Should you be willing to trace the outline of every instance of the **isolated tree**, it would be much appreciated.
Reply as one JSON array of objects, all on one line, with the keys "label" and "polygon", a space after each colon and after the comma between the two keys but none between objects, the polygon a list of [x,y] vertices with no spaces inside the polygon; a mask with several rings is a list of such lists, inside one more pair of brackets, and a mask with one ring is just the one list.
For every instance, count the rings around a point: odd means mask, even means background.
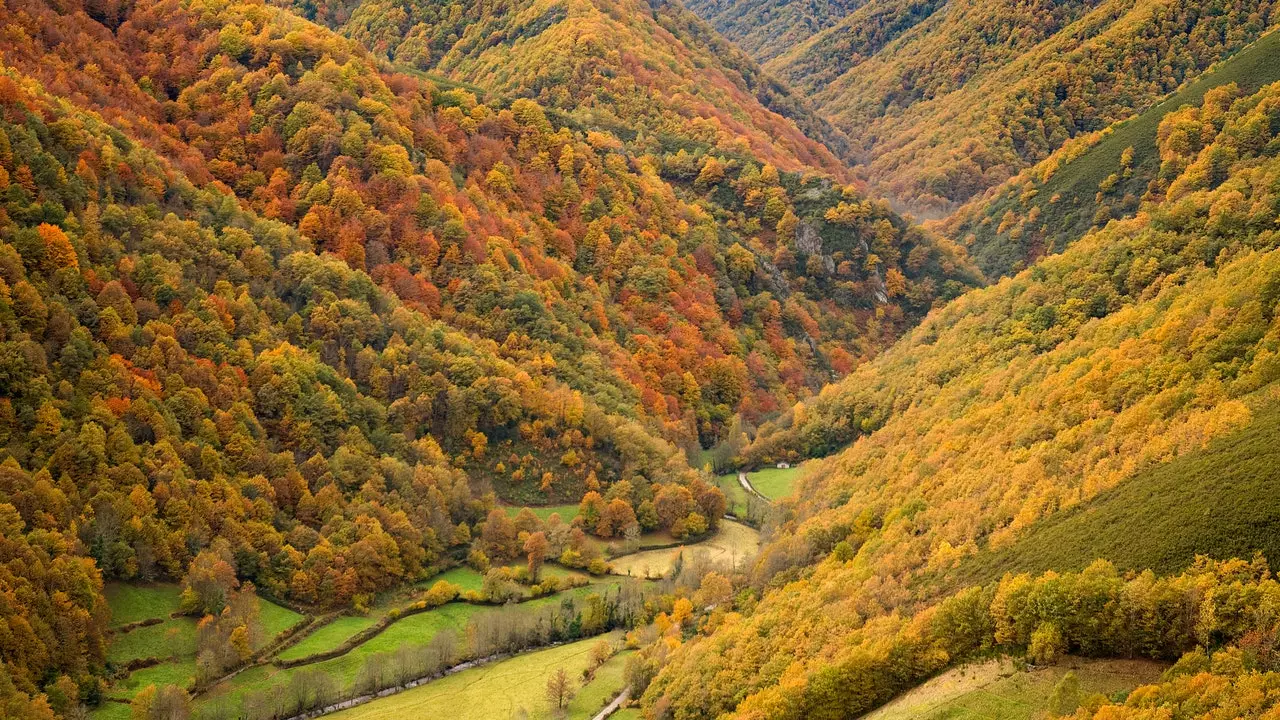
[{"label": "isolated tree", "polygon": [[1080,697],[1080,683],[1074,671],[1068,671],[1056,685],[1050,697],[1049,709],[1051,715],[1060,717],[1073,715],[1079,705]]},{"label": "isolated tree", "polygon": [[560,667],[548,678],[546,689],[546,697],[557,714],[561,714],[574,695],[574,689],[567,673],[564,668]]}]

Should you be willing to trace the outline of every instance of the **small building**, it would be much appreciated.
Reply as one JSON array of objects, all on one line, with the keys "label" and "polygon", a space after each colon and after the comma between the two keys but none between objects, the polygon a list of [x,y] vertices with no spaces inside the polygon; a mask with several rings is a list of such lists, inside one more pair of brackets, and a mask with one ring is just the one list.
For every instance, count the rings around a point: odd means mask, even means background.
[{"label": "small building", "polygon": [[789,469],[790,465],[788,462],[783,461],[776,463],[776,468],[781,469]]}]

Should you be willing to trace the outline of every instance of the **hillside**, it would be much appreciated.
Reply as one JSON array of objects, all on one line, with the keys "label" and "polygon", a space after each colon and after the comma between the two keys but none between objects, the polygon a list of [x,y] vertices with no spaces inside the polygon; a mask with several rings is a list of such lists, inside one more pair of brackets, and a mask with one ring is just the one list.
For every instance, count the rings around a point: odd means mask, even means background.
[{"label": "hillside", "polygon": [[[870,709],[973,649],[973,635],[929,630],[933,622],[969,623],[938,608],[911,618],[915,611],[936,603],[947,589],[926,576],[962,565],[969,556],[1014,545],[1056,511],[1091,502],[1111,487],[1122,493],[1132,478],[1254,424],[1280,397],[1276,360],[1280,337],[1274,309],[1280,286],[1280,255],[1276,249],[1277,112],[1280,84],[1234,100],[1222,114],[1212,102],[1184,112],[1204,144],[1182,145],[1166,137],[1160,151],[1180,168],[1161,200],[1130,220],[1111,223],[1011,279],[968,294],[931,315],[898,345],[762,432],[744,454],[759,462],[799,452],[822,454],[849,447],[807,469],[753,572],[763,596],[751,614],[734,618],[672,652],[644,701],[680,713],[763,717],[827,717],[835,706]],[[1088,607],[1081,604],[984,604],[988,585],[951,596],[971,599],[996,618],[995,643],[1023,647],[1091,647],[1092,631],[1056,623],[1031,642],[1039,620],[1012,620],[1009,631],[999,630],[1000,613]],[[1050,572],[1027,586],[1006,577],[1000,586],[1054,589],[1057,575]],[[1143,653],[1175,660],[1194,645],[1181,642]],[[1178,535],[1151,534],[1147,542],[1185,549]],[[1077,581],[1090,588],[1089,576],[1119,572],[1107,565],[1088,568]],[[1169,509],[1195,517],[1204,507],[1190,502]],[[1127,642],[1119,630],[1101,642]],[[1148,574],[1131,582],[1166,582]],[[1268,615],[1255,626],[1272,632]]]},{"label": "hillside", "polygon": [[848,135],[868,177],[904,206],[924,215],[942,215],[1044,158],[1072,138],[1101,130],[1146,108],[1214,64],[1246,46],[1277,22],[1274,3],[1186,0],[1107,0],[1100,2],[1006,2],[873,0],[858,8],[839,23],[767,62],[765,69],[812,98],[819,112]]},{"label": "hillside", "polygon": [[[873,356],[932,308],[979,282],[963,252],[842,181],[825,150],[738,86],[707,96],[703,111],[760,118],[754,144],[711,142],[640,152],[643,137],[675,116],[635,114],[625,140],[562,109],[425,74],[279,7],[257,3],[140,2],[122,6],[49,4],[34,0],[0,7],[7,46],[0,69],[0,546],[4,554],[0,694],[18,718],[73,713],[101,701],[109,680],[127,674],[102,597],[103,581],[180,583],[184,622],[200,633],[197,677],[209,679],[254,659],[254,592],[311,614],[360,608],[465,559],[482,570],[540,551],[575,567],[597,567],[605,542],[655,530],[677,539],[709,535],[724,514],[724,495],[685,463],[683,449],[714,444],[737,416],[758,421]],[[538,525],[498,504],[582,504],[581,519],[548,527],[546,545],[525,546]],[[688,18],[673,11],[661,16],[674,28]],[[161,686],[164,703],[186,693]]]},{"label": "hillside", "polygon": [[1165,134],[1174,132],[1174,124],[1162,125],[1166,117],[1185,107],[1202,103],[1208,93],[1217,89],[1220,102],[1228,102],[1237,91],[1249,94],[1280,79],[1280,33],[1272,32],[1245,49],[1234,54],[1138,116],[1098,132],[1081,136],[983,197],[976,199],[939,224],[939,230],[962,241],[984,272],[993,278],[1023,268],[1044,254],[1058,251],[1092,228],[1138,212],[1142,202],[1160,198],[1175,169],[1163,167],[1157,141]]},{"label": "hillside", "polygon": [[300,2],[291,5],[301,15],[325,23],[400,66],[439,75],[503,97],[528,97],[565,114],[568,123],[613,134],[637,152],[709,151],[748,155],[786,170],[816,168],[841,176],[845,169],[832,152],[845,152],[847,142],[793,93],[764,75],[756,64],[677,3],[636,0],[524,0],[499,7],[472,0],[453,0],[449,3],[402,6],[382,0],[338,0],[320,5]]},{"label": "hillside", "polygon": [[825,0],[806,2],[791,2],[784,0],[751,0],[744,2],[729,0],[692,0],[685,5],[758,62],[765,63],[818,33],[834,25],[864,4],[865,0]]}]

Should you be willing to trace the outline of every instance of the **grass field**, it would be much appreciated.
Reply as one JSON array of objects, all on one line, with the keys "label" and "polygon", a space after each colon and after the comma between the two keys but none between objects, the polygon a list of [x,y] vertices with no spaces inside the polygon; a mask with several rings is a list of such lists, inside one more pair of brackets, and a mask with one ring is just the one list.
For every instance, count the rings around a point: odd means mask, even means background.
[{"label": "grass field", "polygon": [[[1006,211],[1023,216],[1034,207],[1039,209],[1040,217],[1038,221],[1054,251],[1060,251],[1090,228],[1099,205],[1095,197],[1103,180],[1120,169],[1122,153],[1131,146],[1134,150],[1134,163],[1130,177],[1121,180],[1103,199],[1114,211],[1121,210],[1116,205],[1127,195],[1139,199],[1159,172],[1160,158],[1156,148],[1156,133],[1160,122],[1168,113],[1188,105],[1199,105],[1209,89],[1235,82],[1247,93],[1252,93],[1264,86],[1280,79],[1280,32],[1272,32],[1229,58],[1170,96],[1133,118],[1115,126],[1113,132],[1064,165],[1044,184],[1036,186],[1037,194],[1024,203],[1016,189],[990,201],[976,220],[989,219],[989,224],[966,228],[960,233],[974,232],[977,238],[970,252],[984,271],[993,276],[1009,270],[1024,254],[1021,240],[1013,238],[1009,231],[998,233],[997,229]],[[1132,214],[1136,207],[1127,207],[1112,216]]]},{"label": "grass field", "polygon": [[[557,668],[563,667],[578,687],[592,647],[600,638],[592,638],[544,650],[522,654],[507,660],[461,672],[410,690],[332,715],[335,720],[388,720],[413,717],[447,717],[451,720],[507,720],[523,709],[531,720],[540,720],[554,717],[544,694],[547,680]],[[598,673],[595,681],[579,692],[567,715],[571,718],[591,718],[604,703],[600,699],[612,698],[621,687],[621,659],[615,658]],[[621,636],[614,634],[607,637],[616,643]]]},{"label": "grass field", "polygon": [[[426,646],[442,630],[451,629],[463,636],[471,618],[481,613],[500,612],[500,608],[462,603],[451,603],[436,609],[404,617],[374,637],[336,658],[287,669],[269,665],[252,668],[241,673],[231,680],[209,691],[203,702],[227,703],[234,707],[248,694],[278,690],[287,686],[294,674],[303,670],[317,669],[326,673],[342,688],[351,690],[359,673],[371,656],[392,651],[405,646]],[[521,604],[520,608],[532,612],[543,607],[559,604],[565,597],[580,597],[592,592],[592,588],[577,588]],[[335,647],[346,638],[332,641],[341,632],[336,631],[324,642],[333,644],[323,648]],[[290,658],[302,657],[310,653],[289,653]],[[323,647],[319,642],[313,647]]]},{"label": "grass field", "polygon": [[429,588],[439,581],[445,581],[458,586],[463,590],[479,590],[483,587],[484,576],[469,567],[458,567],[439,574],[418,584],[420,588]]},{"label": "grass field", "polygon": [[1127,693],[1137,686],[1157,680],[1165,666],[1151,661],[1131,660],[1089,660],[1069,658],[1058,665],[1026,671],[1017,671],[1010,660],[994,660],[953,669],[902,695],[883,707],[865,716],[862,720],[1028,720],[1045,717],[1054,687],[1068,671],[1074,671],[1080,682],[1080,700],[1099,693],[1109,696]]},{"label": "grass field", "polygon": [[747,508],[747,493],[741,486],[735,473],[716,476],[716,484],[724,493],[727,503],[727,512],[738,517],[743,517]]},{"label": "grass field", "polygon": [[[571,522],[577,515],[579,510],[578,505],[567,505],[533,506],[528,507],[534,514],[545,523],[552,514],[558,513],[563,521],[567,523]],[[520,512],[523,506],[502,506],[508,515],[513,518]]]},{"label": "grass field", "polygon": [[1274,563],[1280,561],[1280,509],[1273,500],[1280,494],[1280,407],[1259,411],[1249,426],[1211,442],[1205,449],[1190,453],[1135,476],[1089,501],[1044,519],[1007,547],[982,551],[966,560],[948,579],[957,586],[995,581],[1006,572],[1072,571],[1081,569],[1097,558],[1106,558],[1123,570],[1150,568],[1161,574],[1176,573],[1190,564],[1198,553],[1216,558],[1249,557],[1258,550]]},{"label": "grass field", "polygon": [[339,646],[349,638],[377,622],[377,616],[341,616],[314,631],[294,645],[279,653],[278,657],[283,660],[293,660],[328,651]]},{"label": "grass field", "polygon": [[104,595],[113,614],[110,627],[114,628],[131,623],[152,618],[165,618],[178,609],[181,590],[176,584],[158,584],[136,585],[115,582],[107,583],[104,589]]},{"label": "grass field", "polygon": [[[180,588],[175,584],[131,585],[113,582],[103,590],[113,613],[113,627],[150,618],[166,618],[163,622],[112,634],[108,647],[108,660],[118,665],[145,658],[158,658],[164,661],[156,665],[136,670],[110,687],[106,696],[127,700],[149,685],[171,685],[188,686],[195,680],[197,645],[196,631],[197,619],[190,617],[168,617],[179,609]],[[303,618],[298,613],[259,598],[259,614],[264,630],[259,646],[263,646]],[[117,703],[105,703],[93,713],[95,718],[108,719],[128,716],[128,706]]]},{"label": "grass field", "polygon": [[754,555],[759,545],[759,532],[745,525],[730,521],[722,521],[719,531],[712,537],[700,543],[681,547],[646,551],[620,557],[611,561],[614,574],[654,578],[664,575],[673,567],[677,558],[683,553],[687,561],[694,557],[702,557],[715,563],[730,567],[740,563]]},{"label": "grass field", "polygon": [[748,474],[748,479],[751,484],[758,492],[771,500],[776,500],[791,494],[793,485],[800,473],[801,466],[797,465],[789,468],[763,468]]},{"label": "grass field", "polygon": [[166,620],[160,624],[137,628],[129,632],[114,634],[108,647],[108,660],[117,664],[123,664],[133,660],[148,658],[175,658],[195,655],[196,635],[196,619],[189,617],[180,617]]}]

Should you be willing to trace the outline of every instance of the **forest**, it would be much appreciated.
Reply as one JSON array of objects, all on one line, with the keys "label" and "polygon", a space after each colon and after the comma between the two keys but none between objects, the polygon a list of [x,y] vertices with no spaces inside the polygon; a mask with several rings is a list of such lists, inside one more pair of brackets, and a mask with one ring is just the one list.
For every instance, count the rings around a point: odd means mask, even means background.
[{"label": "forest", "polygon": [[0,8],[0,719],[283,720],[308,711],[367,719],[426,711],[458,685],[485,689],[495,717],[587,717],[624,694],[620,718],[839,718],[873,711],[932,678],[972,663],[1009,659],[1028,672],[1082,659],[1144,658],[1164,669],[1156,682],[1078,701],[1060,714],[1084,718],[1263,717],[1280,697],[1272,439],[1280,406],[1280,96],[1273,3],[1203,0],[1024,3],[559,0],[395,4],[376,0],[11,0]]}]

